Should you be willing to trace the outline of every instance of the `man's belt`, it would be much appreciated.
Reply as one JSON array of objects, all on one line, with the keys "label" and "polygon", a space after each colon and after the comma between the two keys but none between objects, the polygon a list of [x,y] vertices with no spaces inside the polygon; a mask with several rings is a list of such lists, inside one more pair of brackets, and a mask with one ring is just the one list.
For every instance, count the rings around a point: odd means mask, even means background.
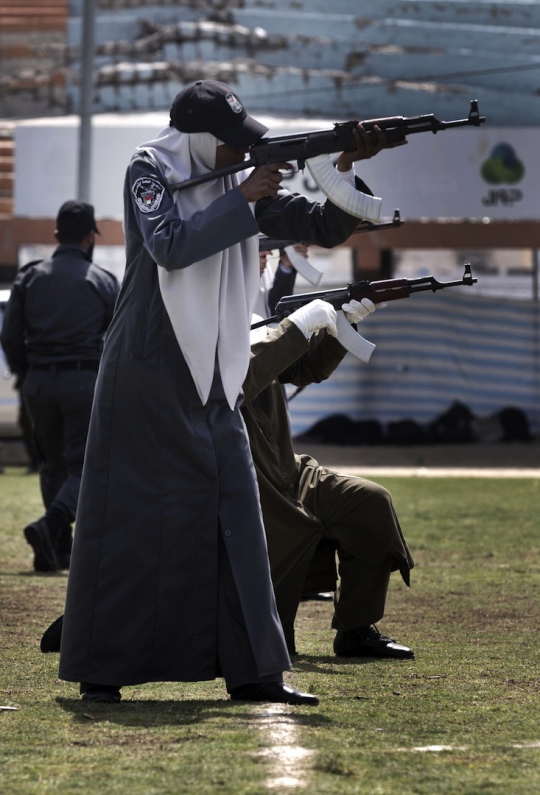
[{"label": "man's belt", "polygon": [[97,372],[99,368],[99,360],[93,360],[77,361],[63,361],[45,364],[30,364],[30,370],[47,371],[53,373],[59,371],[93,370]]}]

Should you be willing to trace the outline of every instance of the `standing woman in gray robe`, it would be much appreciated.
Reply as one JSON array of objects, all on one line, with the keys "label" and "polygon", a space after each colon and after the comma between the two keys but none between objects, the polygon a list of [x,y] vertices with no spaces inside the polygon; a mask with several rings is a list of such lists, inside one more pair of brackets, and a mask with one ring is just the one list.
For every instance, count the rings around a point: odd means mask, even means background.
[{"label": "standing woman in gray robe", "polygon": [[348,239],[358,221],[328,201],[323,205],[278,189],[284,164],[272,164],[173,194],[169,185],[243,160],[248,147],[267,131],[249,116],[230,88],[214,81],[199,81],[180,92],[171,109],[171,126],[136,151],[127,170],[124,194],[127,268],[101,361],[88,440],[67,593],[60,662],[60,678],[80,683],[83,699],[120,701],[120,687],[152,681],[198,681],[223,676],[232,698],[316,705],[317,699],[284,686],[281,673],[291,666],[274,600],[255,475],[239,404],[249,361],[249,324],[259,286],[257,232],[284,239],[294,238],[329,247]]}]

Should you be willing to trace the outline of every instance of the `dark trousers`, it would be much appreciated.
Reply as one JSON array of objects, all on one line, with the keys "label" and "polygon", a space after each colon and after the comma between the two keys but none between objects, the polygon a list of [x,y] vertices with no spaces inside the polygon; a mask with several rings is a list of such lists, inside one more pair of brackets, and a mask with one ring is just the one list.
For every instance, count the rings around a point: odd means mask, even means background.
[{"label": "dark trousers", "polygon": [[32,422],[25,403],[21,394],[19,397],[19,409],[18,422],[22,432],[24,446],[29,459],[29,470],[38,471],[40,460],[38,451],[36,448],[32,427]]},{"label": "dark trousers", "polygon": [[75,519],[89,423],[97,374],[95,370],[43,371],[30,368],[22,388],[22,396],[31,419],[34,437],[40,460],[40,481],[42,496],[46,510],[54,509],[71,524]]},{"label": "dark trousers", "polygon": [[257,665],[251,648],[249,636],[243,617],[242,608],[236,588],[226,549],[220,531],[219,542],[219,571],[218,648],[218,659],[228,691],[245,684],[264,683],[283,681],[282,673],[260,677],[257,672]]}]

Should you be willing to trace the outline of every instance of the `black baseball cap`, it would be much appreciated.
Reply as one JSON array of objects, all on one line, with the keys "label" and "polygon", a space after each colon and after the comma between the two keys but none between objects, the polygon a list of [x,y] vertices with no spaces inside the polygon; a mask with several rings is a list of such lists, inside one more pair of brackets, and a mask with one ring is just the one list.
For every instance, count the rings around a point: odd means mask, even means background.
[{"label": "black baseball cap", "polygon": [[58,212],[56,220],[56,230],[59,236],[68,235],[73,238],[79,234],[82,239],[88,232],[93,231],[100,234],[95,222],[94,209],[92,205],[80,200],[70,200],[63,203]]},{"label": "black baseball cap", "polygon": [[178,93],[173,102],[170,112],[170,125],[184,133],[209,132],[222,142],[236,148],[247,148],[257,142],[269,129],[249,116],[240,100],[228,85],[214,80],[202,80],[191,84]]}]

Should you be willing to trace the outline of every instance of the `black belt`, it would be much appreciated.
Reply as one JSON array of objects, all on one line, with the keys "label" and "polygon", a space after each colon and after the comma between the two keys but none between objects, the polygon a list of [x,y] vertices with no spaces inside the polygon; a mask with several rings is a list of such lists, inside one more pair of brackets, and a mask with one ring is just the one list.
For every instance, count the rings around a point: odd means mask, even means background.
[{"label": "black belt", "polygon": [[97,372],[99,368],[99,360],[88,360],[86,361],[62,361],[54,363],[44,364],[30,364],[30,369],[34,370],[54,372],[61,371],[93,370]]}]

